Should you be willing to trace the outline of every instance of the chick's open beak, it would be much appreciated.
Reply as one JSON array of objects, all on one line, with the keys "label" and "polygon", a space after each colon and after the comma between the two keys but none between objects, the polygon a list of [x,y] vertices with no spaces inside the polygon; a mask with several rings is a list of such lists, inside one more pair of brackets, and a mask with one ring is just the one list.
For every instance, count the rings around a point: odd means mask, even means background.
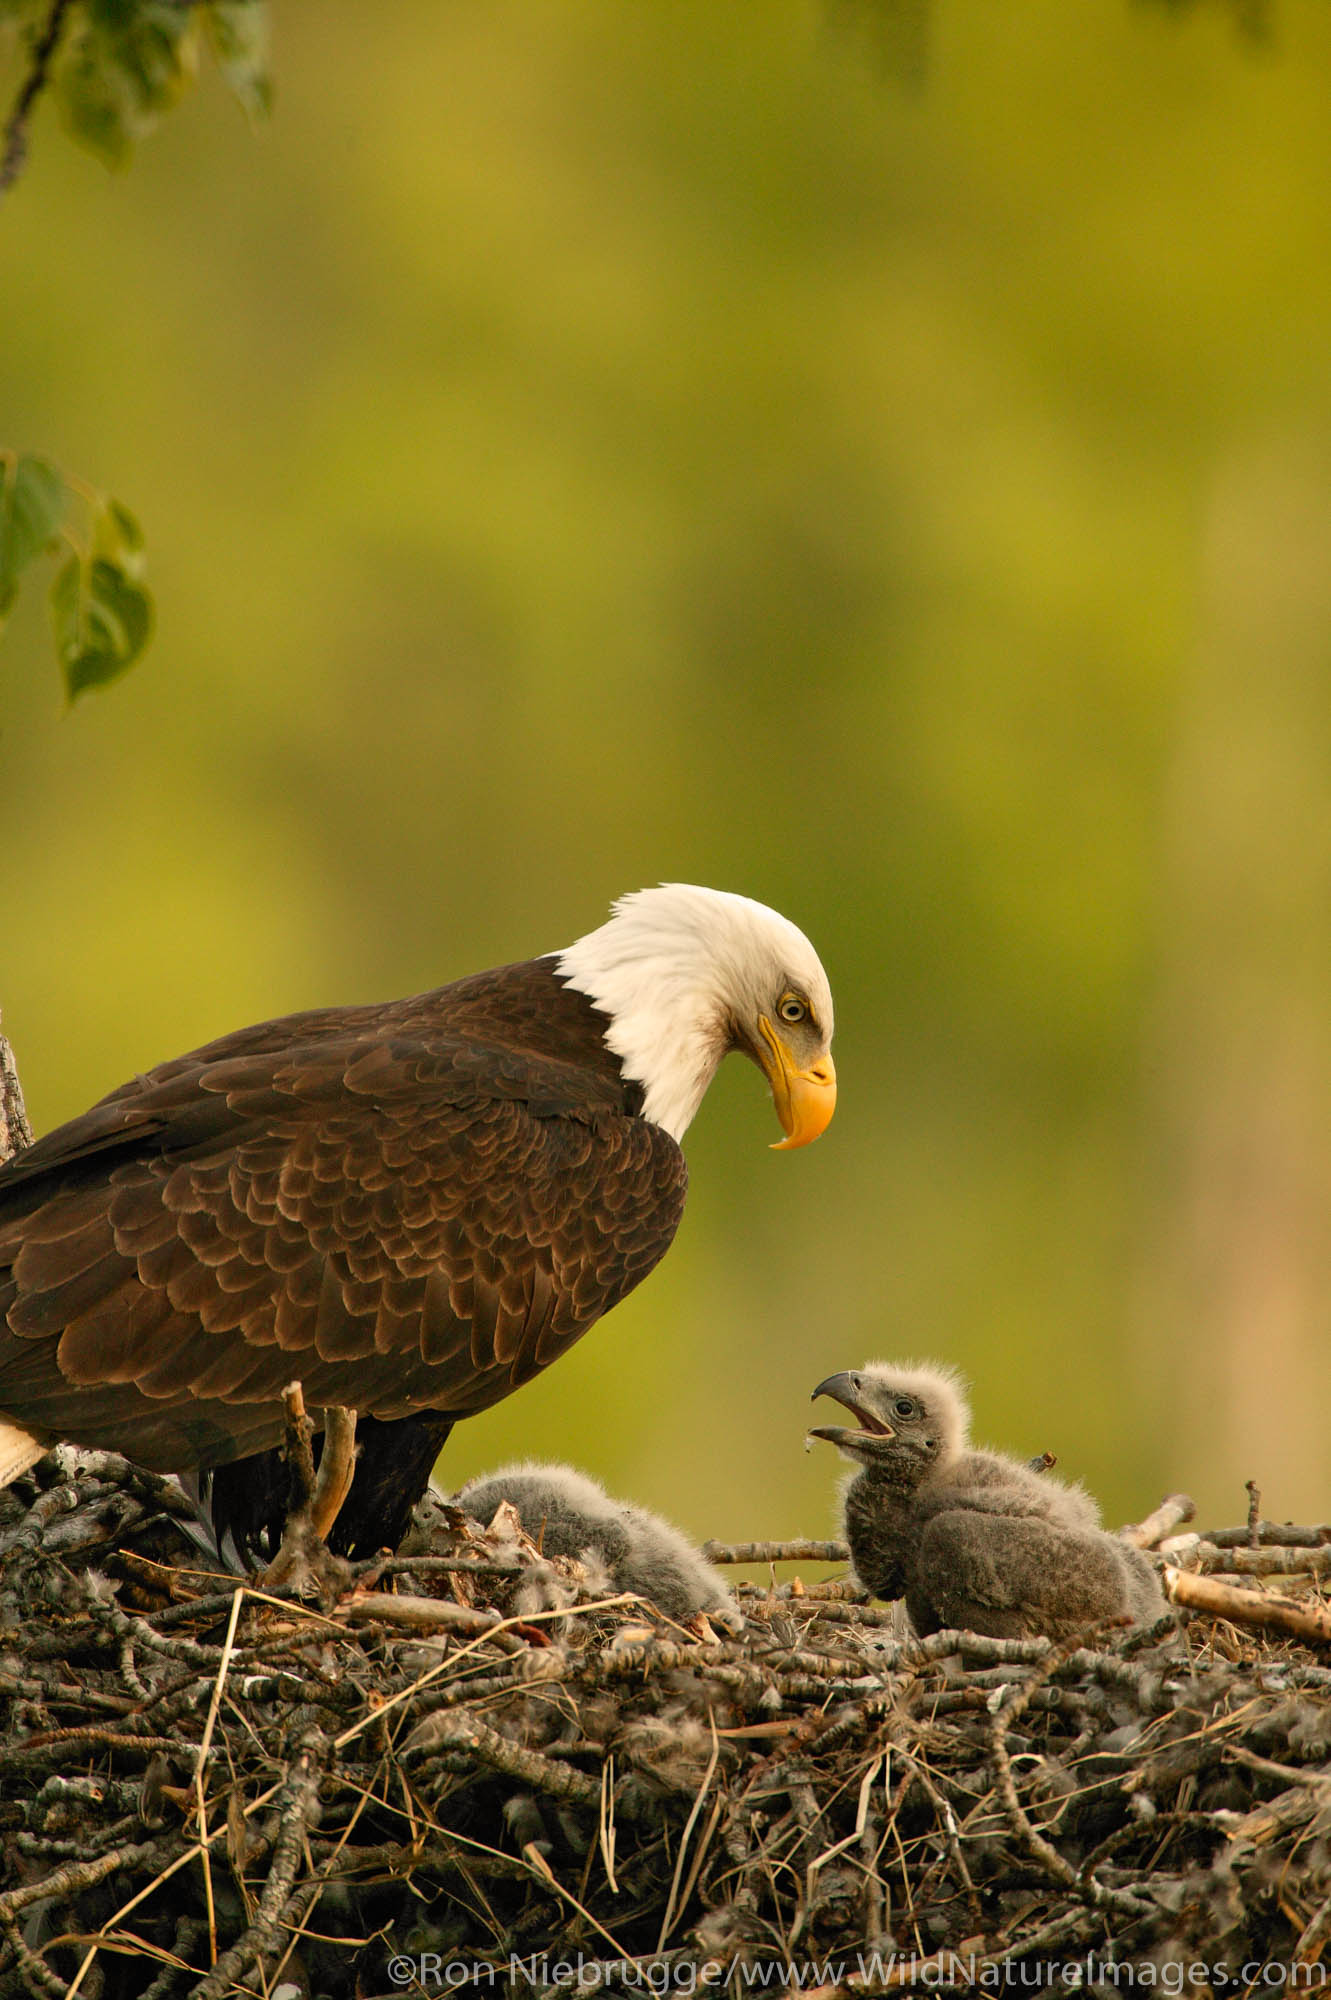
[{"label": "chick's open beak", "polygon": [[759,1051],[759,1059],[770,1085],[777,1114],[786,1136],[772,1148],[786,1151],[809,1143],[823,1132],[833,1116],[836,1103],[836,1071],[829,1052],[803,1070],[797,1066],[797,1059],[765,1015],[757,1021],[765,1044]]},{"label": "chick's open beak", "polygon": [[842,1371],[824,1378],[811,1393],[811,1401],[826,1396],[839,1403],[857,1415],[862,1415],[856,1378],[850,1371]]},{"label": "chick's open beak", "polygon": [[861,1428],[855,1430],[833,1426],[811,1427],[807,1436],[832,1442],[845,1453],[866,1459],[897,1435],[889,1424],[866,1407],[861,1398],[859,1378],[849,1370],[825,1378],[812,1392],[811,1401],[826,1396],[839,1403],[860,1419]]},{"label": "chick's open beak", "polygon": [[840,1449],[850,1451],[867,1435],[859,1430],[837,1426],[815,1426],[807,1429],[806,1438],[831,1442]]}]

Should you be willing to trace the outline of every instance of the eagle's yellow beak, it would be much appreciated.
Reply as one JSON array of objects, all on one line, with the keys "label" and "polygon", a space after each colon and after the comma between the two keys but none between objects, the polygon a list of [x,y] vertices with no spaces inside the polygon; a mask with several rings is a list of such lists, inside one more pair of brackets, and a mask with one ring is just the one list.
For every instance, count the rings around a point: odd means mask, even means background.
[{"label": "eagle's yellow beak", "polygon": [[759,1051],[761,1065],[768,1079],[777,1113],[786,1137],[772,1146],[775,1150],[789,1150],[810,1143],[824,1131],[835,1111],[837,1093],[835,1068],[829,1052],[805,1069],[798,1068],[796,1057],[765,1016],[759,1016],[758,1025],[767,1047]]}]

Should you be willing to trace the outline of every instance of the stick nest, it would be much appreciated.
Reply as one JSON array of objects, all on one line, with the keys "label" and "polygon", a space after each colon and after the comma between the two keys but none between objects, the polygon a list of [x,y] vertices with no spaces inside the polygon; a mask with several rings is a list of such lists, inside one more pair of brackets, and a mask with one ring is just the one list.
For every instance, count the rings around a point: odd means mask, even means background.
[{"label": "stick nest", "polygon": [[[1331,1675],[1317,1640],[1259,1633],[1198,1610],[1177,1629],[1089,1635],[1081,1647],[945,1633],[914,1641],[843,1581],[739,1585],[744,1631],[682,1630],[633,1599],[597,1597],[577,1565],[547,1560],[511,1526],[487,1532],[436,1501],[399,1557],[359,1567],[349,1591],[322,1605],[214,1573],[181,1529],[184,1504],[173,1486],[111,1455],[54,1453],[0,1496],[0,1996],[376,1996],[395,1993],[749,1990],[767,1985],[845,1992],[1060,1983],[1052,1968],[1080,1961],[1226,1964],[1231,1981],[1271,1963],[1317,1967],[1331,1935]],[[1185,1580],[1218,1579],[1240,1606],[1292,1591],[1317,1630],[1331,1530],[1279,1528],[1255,1519],[1176,1546],[1172,1561]],[[834,1545],[806,1544],[804,1568],[840,1554]]]}]

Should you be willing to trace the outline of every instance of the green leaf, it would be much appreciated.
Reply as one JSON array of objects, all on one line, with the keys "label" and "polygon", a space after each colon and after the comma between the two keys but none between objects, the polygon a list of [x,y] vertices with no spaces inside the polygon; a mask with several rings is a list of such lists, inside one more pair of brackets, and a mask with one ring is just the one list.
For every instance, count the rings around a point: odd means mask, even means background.
[{"label": "green leaf", "polygon": [[132,149],[124,91],[118,79],[105,63],[95,33],[86,27],[73,41],[55,76],[54,92],[70,135],[114,169],[127,163]]},{"label": "green leaf", "polygon": [[0,619],[6,614],[16,595],[18,574],[25,565],[51,543],[64,517],[68,492],[62,475],[49,461],[26,453],[15,460],[0,460]]},{"label": "green leaf", "polygon": [[147,132],[194,77],[197,41],[189,9],[160,0],[87,0],[85,19],[55,74],[55,92],[72,135],[114,168],[126,163],[135,140]]},{"label": "green leaf", "polygon": [[58,652],[70,701],[90,687],[108,684],[140,655],[151,633],[152,607],[148,593],[114,563],[98,556],[86,561],[76,554],[60,569],[51,590],[51,603]]},{"label": "green leaf", "polygon": [[123,504],[108,496],[99,500],[92,512],[93,553],[123,570],[126,575],[137,582],[142,576],[144,540],[141,528],[133,514]]},{"label": "green leaf", "polygon": [[269,66],[270,40],[267,0],[212,0],[202,9],[205,33],[222,77],[251,120],[266,116],[271,109],[272,87]]}]

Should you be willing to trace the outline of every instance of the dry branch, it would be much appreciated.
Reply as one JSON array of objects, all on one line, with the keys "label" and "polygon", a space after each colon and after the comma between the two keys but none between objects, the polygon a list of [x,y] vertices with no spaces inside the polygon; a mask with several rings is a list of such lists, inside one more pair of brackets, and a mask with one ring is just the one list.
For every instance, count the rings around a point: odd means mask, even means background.
[{"label": "dry branch", "polygon": [[1321,1644],[1331,1644],[1331,1609],[1319,1603],[1306,1603],[1283,1596],[1269,1595],[1229,1584],[1212,1575],[1193,1574],[1167,1565],[1162,1576],[1167,1596],[1178,1605],[1255,1629],[1280,1631]]},{"label": "dry branch", "polygon": [[0,1165],[33,1143],[33,1133],[27,1114],[12,1047],[4,1035],[0,1032]]},{"label": "dry branch", "polygon": [[713,1540],[704,1543],[702,1553],[714,1564],[738,1564],[807,1561],[843,1563],[849,1560],[849,1546],[839,1541],[800,1538],[786,1541],[760,1541],[726,1544]]},{"label": "dry branch", "polygon": [[1175,1494],[1166,1497],[1155,1511],[1140,1523],[1126,1527],[1119,1531],[1122,1538],[1138,1549],[1153,1549],[1182,1525],[1192,1520],[1195,1514],[1195,1504],[1189,1495]]},{"label": "dry branch", "polygon": [[26,158],[28,126],[38,98],[47,85],[71,0],[51,0],[46,19],[33,44],[31,62],[0,136],[0,193],[6,191],[16,180]]}]

